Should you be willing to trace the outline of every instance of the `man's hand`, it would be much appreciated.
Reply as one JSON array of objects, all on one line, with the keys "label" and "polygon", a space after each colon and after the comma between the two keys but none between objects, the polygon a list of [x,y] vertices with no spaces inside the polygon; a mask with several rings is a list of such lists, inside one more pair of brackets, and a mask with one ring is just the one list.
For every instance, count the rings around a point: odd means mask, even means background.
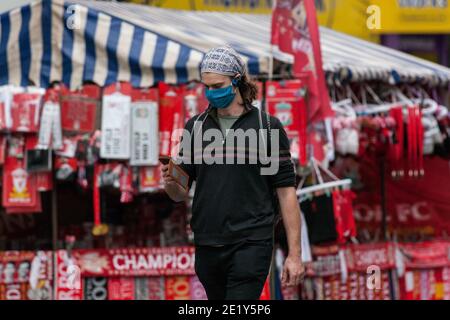
[{"label": "man's hand", "polygon": [[305,270],[300,256],[294,256],[288,255],[285,261],[282,276],[281,282],[283,287],[290,286],[296,286],[300,284],[304,278]]},{"label": "man's hand", "polygon": [[165,164],[167,165],[162,165],[161,170],[165,186],[172,186],[177,183],[175,181],[169,174],[169,170],[168,172],[169,166],[169,164]]},{"label": "man's hand", "polygon": [[169,164],[165,165],[162,165],[161,170],[163,178],[164,184],[164,188],[166,192],[172,200],[177,201],[177,202],[185,200],[187,197],[187,192],[179,185],[175,181],[169,174]]}]

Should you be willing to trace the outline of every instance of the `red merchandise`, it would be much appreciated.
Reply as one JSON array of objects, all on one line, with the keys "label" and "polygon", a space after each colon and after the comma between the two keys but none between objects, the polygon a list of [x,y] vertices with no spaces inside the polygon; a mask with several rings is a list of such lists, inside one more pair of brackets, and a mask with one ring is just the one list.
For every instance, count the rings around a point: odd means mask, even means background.
[{"label": "red merchandise", "polygon": [[166,297],[165,292],[165,277],[150,277],[146,280],[148,280],[148,293],[149,291],[148,299],[151,300],[165,300]]},{"label": "red merchandise", "polygon": [[63,130],[74,132],[91,132],[95,130],[98,106],[100,102],[101,88],[95,85],[84,85],[79,91],[64,91],[61,98],[61,113],[62,117],[61,121]]},{"label": "red merchandise", "polygon": [[356,237],[356,226],[353,215],[353,209],[352,202],[356,195],[350,190],[337,190],[332,192],[333,200],[334,213],[338,238],[338,243],[345,243],[346,239],[352,237]]},{"label": "red merchandise", "polygon": [[38,193],[34,176],[27,173],[24,167],[24,161],[13,157],[7,157],[4,165],[3,174],[3,207],[34,207],[37,203]]},{"label": "red merchandise", "polygon": [[393,177],[404,177],[404,164],[403,166],[404,158],[404,126],[402,106],[398,106],[390,110],[390,115],[394,120],[396,124],[394,140],[389,149],[389,157],[391,162],[392,168],[391,173]]},{"label": "red merchandise", "polygon": [[394,252],[394,247],[389,243],[374,243],[372,244],[359,244],[357,245],[353,244],[347,246],[345,252],[347,269],[351,272],[367,272],[368,267],[375,265],[382,270],[392,269],[395,267]]},{"label": "red merchandise", "polygon": [[[419,179],[393,179],[387,176],[385,181],[386,185],[387,217],[388,228],[390,232],[395,232],[400,239],[419,234],[438,237],[450,232],[450,217],[445,213],[450,212],[450,188],[441,187],[436,189],[436,186],[446,186],[450,180],[450,169],[446,160],[438,157],[426,157],[424,161],[424,170],[428,173]],[[354,215],[357,226],[358,233],[367,232],[374,237],[381,228],[382,217],[380,191],[380,178],[379,163],[374,159],[366,157],[357,160],[348,158],[337,161],[333,172],[339,176],[352,178],[353,189],[356,190],[356,197],[353,203]]]},{"label": "red merchandise", "polygon": [[291,153],[293,158],[298,158],[301,165],[305,165],[307,161],[307,153],[306,155],[307,142],[306,105],[302,91],[304,88],[304,83],[299,80],[288,80],[290,81],[276,82],[266,82],[266,93],[267,109],[270,114],[278,118],[284,127],[291,144]]},{"label": "red merchandise", "polygon": [[259,300],[269,300],[271,299],[270,290],[270,285],[269,278],[267,278],[265,283]]},{"label": "red merchandise", "polygon": [[[160,155],[172,155],[172,141],[178,141],[177,136],[173,136],[175,130],[184,128],[183,101],[183,97],[181,88],[168,85],[164,83],[160,82],[158,87],[160,96],[159,120],[160,142]],[[176,150],[173,154],[177,154]]]},{"label": "red merchandise", "polygon": [[111,277],[108,282],[108,300],[135,300],[135,279],[132,277]]},{"label": "red merchandise", "polygon": [[53,189],[52,172],[38,172],[34,174],[36,178],[36,186],[38,191],[41,192],[49,191]]},{"label": "red merchandise", "polygon": [[121,193],[120,202],[123,203],[129,203],[133,201],[133,196],[132,175],[132,171],[131,167],[123,165],[121,170],[120,177],[120,189]]},{"label": "red merchandise", "polygon": [[16,132],[37,132],[39,125],[39,117],[41,101],[42,95],[38,93],[15,93],[12,100],[10,113],[11,117],[11,131]]},{"label": "red merchandise", "polygon": [[102,166],[101,165],[96,163],[94,166],[93,190],[93,194],[94,216],[94,226],[99,226],[101,223],[101,213],[100,192],[100,175]]},{"label": "red merchandise", "polygon": [[56,277],[55,281],[56,289],[56,300],[81,300],[83,296],[82,290],[81,275],[79,267],[74,263],[73,258],[69,257],[67,251],[63,250],[58,250],[56,253]]},{"label": "red merchandise", "polygon": [[20,207],[22,206],[6,207],[4,211],[8,214],[22,214],[37,213],[41,213],[42,211],[42,203],[40,194],[38,194],[37,197],[36,201],[36,205],[32,206],[28,206]]},{"label": "red merchandise", "polygon": [[[5,251],[0,253],[0,284],[24,283],[28,283],[34,271],[34,275],[38,281],[48,280],[52,278],[52,267],[51,252],[45,252],[41,251],[37,252],[25,251]],[[37,266],[37,270],[33,270],[33,262],[36,257],[40,258],[40,262]]]},{"label": "red merchandise", "polygon": [[76,259],[77,263],[80,267],[83,276],[150,276],[173,275],[194,275],[194,247],[164,247],[158,248],[154,248],[133,248],[102,250],[74,250],[73,255]]},{"label": "red merchandise", "polygon": [[320,47],[319,32],[314,1],[308,0],[278,0],[272,13],[272,24],[271,43],[275,49],[287,53],[294,55],[294,72],[296,76],[303,76],[307,78],[309,95],[308,102],[308,123],[323,119],[333,114],[331,109],[322,66],[322,59]]},{"label": "red merchandise", "polygon": [[190,300],[190,285],[188,276],[172,276],[165,278],[165,286],[166,300]]},{"label": "red merchandise", "polygon": [[3,136],[0,136],[0,165],[3,165],[5,160],[6,150],[6,144],[7,140],[5,136],[1,135]]},{"label": "red merchandise", "polygon": [[432,241],[434,242],[411,243],[405,243],[398,245],[404,257],[405,265],[407,269],[429,268],[433,268],[444,267],[450,266],[450,259],[449,255],[450,251],[450,245],[448,242],[440,241]]},{"label": "red merchandise", "polygon": [[28,300],[28,293],[29,285],[26,283],[13,283],[15,284],[10,284],[0,285],[0,300]]},{"label": "red merchandise", "polygon": [[185,123],[191,118],[196,115],[201,113],[206,110],[209,104],[208,100],[206,99],[205,90],[205,86],[201,83],[193,83],[185,87],[184,98],[184,105]]},{"label": "red merchandise", "polygon": [[140,192],[152,191],[161,187],[161,170],[160,166],[151,166],[149,167],[140,167],[139,170],[139,188]]}]

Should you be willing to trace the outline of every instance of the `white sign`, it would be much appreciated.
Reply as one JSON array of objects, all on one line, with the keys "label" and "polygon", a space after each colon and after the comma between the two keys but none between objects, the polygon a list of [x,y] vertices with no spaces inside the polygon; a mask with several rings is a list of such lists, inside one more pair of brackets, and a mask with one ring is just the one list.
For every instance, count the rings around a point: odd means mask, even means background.
[{"label": "white sign", "polygon": [[159,146],[158,109],[157,102],[152,101],[132,102],[132,111],[131,120],[132,124],[131,145],[131,157],[130,164],[133,166],[141,166],[158,165]]},{"label": "white sign", "polygon": [[101,127],[102,133],[100,154],[101,158],[116,159],[130,159],[130,121],[131,97],[117,92],[111,95],[107,95],[103,96],[102,115],[102,120]]}]

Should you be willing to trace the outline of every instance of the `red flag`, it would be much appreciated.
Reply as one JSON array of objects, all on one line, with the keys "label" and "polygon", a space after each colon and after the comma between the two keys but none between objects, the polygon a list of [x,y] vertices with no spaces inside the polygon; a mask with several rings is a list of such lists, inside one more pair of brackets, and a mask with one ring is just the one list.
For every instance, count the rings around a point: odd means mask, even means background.
[{"label": "red flag", "polygon": [[272,15],[272,27],[271,42],[275,50],[294,55],[294,75],[306,80],[308,84],[308,122],[313,122],[318,121],[333,115],[331,108],[323,71],[320,45],[318,24],[313,0],[278,0],[274,8]]}]

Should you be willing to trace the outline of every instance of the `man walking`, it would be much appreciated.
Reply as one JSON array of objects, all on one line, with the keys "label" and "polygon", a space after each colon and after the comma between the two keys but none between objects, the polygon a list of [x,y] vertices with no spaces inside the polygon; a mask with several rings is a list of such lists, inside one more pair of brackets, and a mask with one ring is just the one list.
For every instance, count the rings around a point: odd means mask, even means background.
[{"label": "man walking", "polygon": [[[286,231],[289,248],[282,275],[282,285],[297,286],[305,273],[301,260],[300,237],[300,211],[295,188],[295,168],[290,156],[288,138],[279,120],[275,117],[269,116],[252,105],[257,96],[257,87],[249,80],[243,60],[233,48],[226,46],[212,49],[205,55],[201,65],[201,75],[209,105],[205,112],[190,119],[184,129],[190,133],[192,141],[187,145],[184,136],[181,145],[184,152],[180,166],[189,175],[190,183],[196,181],[192,210],[191,226],[194,233],[195,253],[195,271],[207,294],[208,299],[224,300],[258,299],[268,275],[273,254],[273,231],[278,202]],[[167,194],[175,201],[184,201],[187,197],[187,192],[172,180],[166,164],[162,169]],[[231,142],[242,135],[250,137],[252,132],[260,132],[260,128],[269,131],[268,139],[259,139],[257,146],[237,147]],[[257,162],[253,161],[260,153],[261,148],[268,150],[270,145],[272,152],[270,159],[278,169],[270,174],[263,173],[267,165],[259,157]],[[199,144],[194,140],[199,137],[204,137]]]}]

